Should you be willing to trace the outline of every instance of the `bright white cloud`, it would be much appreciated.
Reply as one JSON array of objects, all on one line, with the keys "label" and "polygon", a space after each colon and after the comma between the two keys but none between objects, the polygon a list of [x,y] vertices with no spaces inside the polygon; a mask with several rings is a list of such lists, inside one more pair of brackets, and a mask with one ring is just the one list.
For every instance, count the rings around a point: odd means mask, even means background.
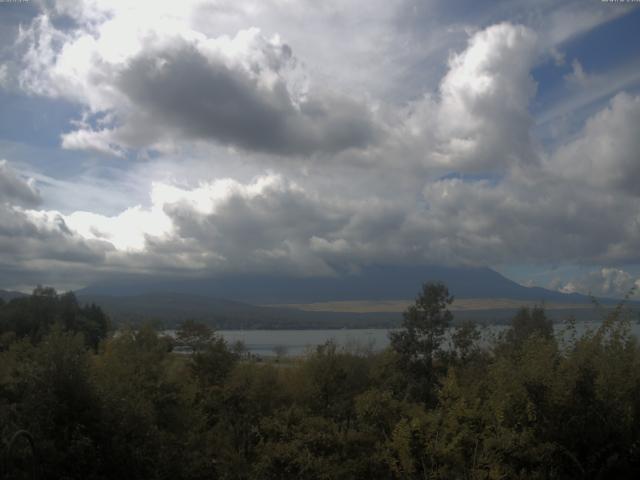
[{"label": "bright white cloud", "polygon": [[591,294],[597,296],[620,298],[625,296],[632,292],[637,295],[640,288],[640,280],[622,269],[616,268],[603,268],[599,270],[592,271],[578,278],[566,282],[559,290],[568,293],[574,293]]},{"label": "bright white cloud", "polygon": [[[206,216],[215,215],[218,209],[235,197],[250,201],[265,194],[268,190],[282,188],[282,179],[276,176],[264,176],[249,184],[244,185],[232,179],[222,179],[209,183],[204,183],[193,189],[186,189],[162,183],[153,183],[151,191],[151,204],[149,208],[139,206],[132,207],[115,216],[108,216],[82,211],[77,211],[63,217],[67,226],[85,238],[110,242],[118,250],[126,252],[145,252],[148,248],[148,242],[156,244],[172,240],[176,234],[175,224],[180,222],[180,214],[175,212],[186,212],[190,215]],[[286,187],[295,190],[295,185]]]},{"label": "bright white cloud", "polygon": [[528,109],[529,102],[535,93],[535,83],[530,74],[537,52],[537,38],[534,32],[525,27],[505,23],[492,26],[474,35],[463,52],[452,57],[449,63],[449,71],[441,83],[441,103],[438,115],[439,145],[432,157],[456,169],[482,171],[488,169],[501,169],[514,163],[530,161],[532,157],[530,131],[532,122]]},{"label": "bright white cloud", "polygon": [[143,251],[146,246],[146,240],[147,236],[159,237],[167,235],[171,230],[171,222],[161,209],[155,206],[151,210],[147,211],[137,206],[128,209],[114,217],[108,217],[89,212],[77,211],[66,217],[66,224],[72,229],[87,239],[98,239],[108,241],[117,249],[123,251]]},{"label": "bright white cloud", "polygon": [[476,33],[469,38],[466,49],[450,57],[448,71],[440,83],[438,96],[428,95],[413,104],[402,123],[405,127],[393,141],[403,146],[413,145],[414,155],[423,155],[422,164],[446,171],[471,172],[501,172],[515,164],[535,162],[536,158],[531,135],[532,120],[528,107],[537,87],[530,73],[538,54],[538,42],[536,34],[525,26],[502,23]]}]

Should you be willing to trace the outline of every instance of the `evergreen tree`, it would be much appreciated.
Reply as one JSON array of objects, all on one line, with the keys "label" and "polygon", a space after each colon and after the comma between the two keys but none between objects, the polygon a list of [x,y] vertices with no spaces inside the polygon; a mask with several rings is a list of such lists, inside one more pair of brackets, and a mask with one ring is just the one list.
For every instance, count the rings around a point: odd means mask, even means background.
[{"label": "evergreen tree", "polygon": [[404,312],[402,326],[400,331],[390,333],[391,348],[398,354],[399,367],[407,376],[409,380],[409,395],[413,398],[431,405],[435,399],[435,392],[437,384],[436,365],[436,360],[441,351],[441,346],[446,330],[450,325],[453,317],[448,308],[453,301],[453,297],[449,293],[448,287],[441,283],[425,283],[414,304]]}]

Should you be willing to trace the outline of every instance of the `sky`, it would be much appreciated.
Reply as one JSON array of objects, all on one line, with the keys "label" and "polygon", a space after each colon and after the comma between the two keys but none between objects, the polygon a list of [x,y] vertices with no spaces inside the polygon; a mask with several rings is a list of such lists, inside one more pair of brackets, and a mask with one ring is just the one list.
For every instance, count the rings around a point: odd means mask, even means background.
[{"label": "sky", "polygon": [[369,265],[429,264],[488,266],[524,285],[618,297],[640,282],[640,13],[633,3],[588,0],[564,1],[269,0],[153,1],[0,0],[0,288],[27,290],[40,283],[68,290],[129,274],[196,277],[232,273],[273,273],[296,276],[349,274]]}]

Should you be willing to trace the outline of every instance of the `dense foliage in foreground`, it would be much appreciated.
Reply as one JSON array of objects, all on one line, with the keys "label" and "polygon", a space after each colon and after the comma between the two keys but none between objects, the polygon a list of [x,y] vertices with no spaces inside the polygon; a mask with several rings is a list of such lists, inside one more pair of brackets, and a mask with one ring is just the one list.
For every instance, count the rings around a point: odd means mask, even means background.
[{"label": "dense foliage in foreground", "polygon": [[[559,342],[541,308],[522,309],[502,336],[481,343],[478,329],[465,323],[446,336],[451,317],[447,309],[451,299],[444,285],[426,284],[414,305],[405,312],[403,328],[391,337],[391,348],[377,354],[364,348],[346,350],[328,342],[306,357],[268,362],[248,358],[203,326],[188,321],[180,333],[180,341],[193,347],[193,356],[171,354],[172,342],[148,326],[106,337],[106,320],[98,307],[79,307],[73,297],[41,289],[29,298],[0,305],[0,425],[4,441],[19,429],[28,429],[35,440],[42,477],[54,479],[348,479],[457,478],[480,479],[517,478],[638,478],[640,463],[640,351],[621,307],[608,316],[599,328],[579,336],[570,320]],[[19,470],[9,464],[11,475]]]}]

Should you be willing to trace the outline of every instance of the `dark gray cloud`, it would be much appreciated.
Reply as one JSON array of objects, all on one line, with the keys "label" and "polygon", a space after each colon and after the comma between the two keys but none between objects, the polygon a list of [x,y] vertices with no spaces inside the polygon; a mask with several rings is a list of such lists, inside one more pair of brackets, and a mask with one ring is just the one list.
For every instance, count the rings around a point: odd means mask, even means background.
[{"label": "dark gray cloud", "polygon": [[176,226],[176,237],[171,242],[186,242],[196,246],[200,254],[210,253],[218,268],[245,271],[268,268],[288,269],[301,273],[327,273],[332,268],[309,250],[312,237],[333,233],[349,221],[349,213],[315,197],[281,179],[270,178],[260,187],[255,184],[247,190],[232,191],[218,202],[213,212],[201,212],[184,201],[168,205],[164,209]]},{"label": "dark gray cloud", "polygon": [[[537,263],[548,261],[553,262],[604,264],[640,261],[637,251],[640,244],[640,234],[630,219],[635,217],[640,207],[638,202],[628,197],[623,199],[609,193],[586,190],[579,185],[565,182],[538,173],[534,182],[531,177],[511,177],[495,186],[487,182],[464,182],[457,180],[445,180],[425,187],[425,196],[429,205],[429,212],[421,216],[422,224],[441,245],[451,254],[477,261],[483,259],[488,263],[499,264],[515,261]],[[612,205],[618,206],[614,211]]]},{"label": "dark gray cloud", "polygon": [[282,180],[257,189],[255,183],[217,200],[212,212],[203,212],[189,200],[167,204],[164,209],[176,227],[175,236],[155,241],[148,250],[170,256],[179,253],[209,264],[207,268],[240,270],[289,268],[293,271],[323,272],[354,268],[384,259],[396,263],[501,264],[517,261],[530,263],[553,262],[616,264],[627,262],[640,262],[640,234],[633,219],[640,210],[640,203],[632,197],[586,189],[578,182],[570,183],[537,168],[526,172],[516,170],[499,182],[446,179],[428,183],[424,190],[422,202],[399,202],[377,198],[374,192],[365,193],[366,186],[351,181],[350,186],[360,192],[358,200],[347,200],[337,192],[349,186],[348,179],[336,180],[334,190],[312,193],[314,189],[293,186]]},{"label": "dark gray cloud", "polygon": [[[249,150],[286,155],[309,155],[317,152],[332,153],[351,148],[364,148],[376,139],[376,128],[369,112],[364,106],[344,97],[312,94],[295,105],[284,79],[278,78],[272,87],[260,87],[258,78],[252,78],[240,69],[227,66],[222,60],[208,58],[193,45],[182,43],[162,50],[146,51],[131,60],[118,77],[117,86],[134,106],[135,113],[120,130],[120,138],[131,144],[142,146],[150,140],[139,134],[136,125],[143,125],[142,130],[161,137],[168,130],[179,136],[215,141]],[[265,67],[276,73],[290,57],[291,49],[283,44],[277,52],[270,51],[269,66],[254,65],[257,74]]]},{"label": "dark gray cloud", "polygon": [[123,22],[123,28],[130,28],[127,18],[104,16],[79,10],[75,15],[86,19],[71,30],[57,26],[50,15],[44,14],[36,18],[22,36],[23,67],[18,76],[18,84],[29,92],[56,98],[65,98],[86,108],[85,115],[75,123],[72,130],[62,135],[62,147],[73,149],[90,149],[121,155],[128,150],[172,150],[196,140],[270,155],[308,157],[318,153],[326,156],[352,149],[363,149],[377,142],[383,133],[366,102],[333,91],[324,84],[311,84],[293,55],[292,48],[275,37],[267,38],[254,28],[238,31],[235,37],[202,35],[187,28],[172,33],[149,26],[146,33],[132,34],[130,48],[122,47],[127,43],[113,37],[115,28],[94,31],[96,18],[105,24]]}]

